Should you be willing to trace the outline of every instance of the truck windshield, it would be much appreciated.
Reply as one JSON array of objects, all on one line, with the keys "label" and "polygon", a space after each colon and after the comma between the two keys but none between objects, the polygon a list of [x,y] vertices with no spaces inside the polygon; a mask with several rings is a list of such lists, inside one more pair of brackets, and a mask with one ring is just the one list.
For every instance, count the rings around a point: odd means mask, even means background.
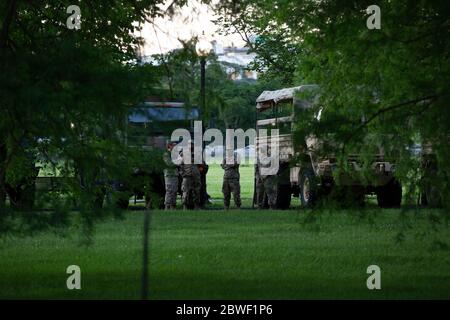
[{"label": "truck windshield", "polygon": [[170,107],[148,106],[140,106],[136,107],[130,108],[128,116],[128,133],[127,137],[129,145],[136,146],[150,146],[154,145],[164,148],[165,142],[170,136],[173,131],[178,128],[185,128],[189,130],[192,126],[193,121],[198,118],[199,114],[198,109],[194,107],[189,109],[182,107]]},{"label": "truck windshield", "polygon": [[292,101],[288,101],[284,102],[281,102],[270,107],[262,109],[259,110],[257,116],[258,120],[260,120],[278,118],[289,116],[291,116],[293,112],[293,108]]},{"label": "truck windshield", "polygon": [[274,129],[278,129],[280,134],[286,134],[291,133],[291,126],[292,122],[290,118],[293,113],[293,108],[292,101],[286,101],[274,105],[271,107],[258,111],[258,128]]}]

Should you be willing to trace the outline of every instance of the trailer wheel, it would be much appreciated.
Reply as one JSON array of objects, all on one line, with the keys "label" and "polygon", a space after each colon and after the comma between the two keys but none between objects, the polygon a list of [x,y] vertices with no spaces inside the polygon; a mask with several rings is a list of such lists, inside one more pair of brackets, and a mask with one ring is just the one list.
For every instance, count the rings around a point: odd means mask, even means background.
[{"label": "trailer wheel", "polygon": [[15,198],[12,198],[10,193],[10,195],[11,207],[16,210],[21,211],[29,211],[33,209],[35,200],[35,188],[34,184],[26,186],[23,190],[20,187],[16,189],[16,193],[14,194]]},{"label": "trailer wheel", "polygon": [[28,211],[33,209],[35,200],[35,196],[36,190],[34,182],[29,184],[20,186],[14,187],[7,185],[6,186],[7,193],[9,198],[11,207],[15,210],[20,211]]},{"label": "trailer wheel", "polygon": [[313,171],[312,168],[307,168],[301,171],[300,182],[300,199],[302,206],[308,208],[312,208],[316,204],[318,196],[318,191],[317,180]]},{"label": "trailer wheel", "polygon": [[378,187],[376,192],[377,198],[378,206],[382,208],[389,208],[400,207],[402,198],[402,187],[400,183],[396,179],[392,179],[386,186]]},{"label": "trailer wheel", "polygon": [[129,199],[123,198],[118,198],[115,203],[116,207],[120,209],[124,210],[128,209],[129,205]]}]

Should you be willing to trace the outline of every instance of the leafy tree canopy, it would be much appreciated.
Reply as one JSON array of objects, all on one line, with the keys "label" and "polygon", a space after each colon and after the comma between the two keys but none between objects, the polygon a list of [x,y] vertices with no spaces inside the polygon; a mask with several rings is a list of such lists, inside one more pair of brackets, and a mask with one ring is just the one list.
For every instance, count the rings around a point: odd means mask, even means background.
[{"label": "leafy tree canopy", "polygon": [[[48,1],[44,2],[13,0],[0,2],[0,218],[5,212],[5,191],[27,194],[26,190],[37,173],[35,167],[43,162],[52,164],[55,171],[61,172],[63,176],[75,178],[66,180],[64,189],[71,208],[73,206],[72,197],[76,199],[83,212],[92,212],[101,181],[108,181],[129,168],[130,158],[133,154],[124,148],[123,137],[120,132],[124,125],[128,107],[135,104],[151,93],[159,81],[160,74],[158,69],[151,65],[138,65],[136,51],[143,41],[139,35],[140,25],[147,20],[166,13],[161,8],[162,0],[120,1]],[[70,5],[79,5],[81,17],[81,29],[69,29],[66,24],[68,17],[72,14],[65,12]],[[173,2],[171,7],[185,4],[183,0]],[[19,200],[10,198],[12,205],[20,205]]]},{"label": "leafy tree canopy", "polygon": [[[437,160],[438,170],[435,182],[445,200],[450,198],[450,165],[448,161],[450,129],[448,106],[450,102],[450,70],[449,55],[450,23],[450,3],[443,1],[418,1],[412,0],[380,1],[376,3],[381,9],[381,29],[369,30],[366,25],[367,17],[366,8],[374,3],[369,1],[322,1],[246,0],[240,1],[223,1],[215,8],[221,16],[220,21],[228,32],[239,31],[259,57],[254,67],[270,74],[281,74],[285,85],[316,84],[320,86],[318,103],[300,119],[299,135],[303,137],[312,134],[328,137],[335,142],[327,147],[326,153],[335,152],[344,161],[348,153],[372,154],[382,147],[386,156],[394,159],[397,163],[397,174],[403,182],[421,182],[420,162],[411,150],[415,143],[421,143],[423,147],[430,146]],[[315,117],[322,108],[320,121]]]}]

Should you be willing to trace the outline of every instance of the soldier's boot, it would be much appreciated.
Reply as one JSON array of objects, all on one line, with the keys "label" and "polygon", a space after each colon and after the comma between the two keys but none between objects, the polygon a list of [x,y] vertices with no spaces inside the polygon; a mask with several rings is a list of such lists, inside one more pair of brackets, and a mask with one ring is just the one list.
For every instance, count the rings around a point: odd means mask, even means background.
[{"label": "soldier's boot", "polygon": [[241,205],[241,200],[239,195],[238,195],[234,197],[234,201],[237,208],[240,209]]},{"label": "soldier's boot", "polygon": [[224,207],[227,211],[228,210],[230,206],[230,203],[229,198],[228,200],[225,196],[224,203]]},{"label": "soldier's boot", "polygon": [[230,198],[230,194],[224,193],[224,205],[225,209],[229,209],[231,200]]},{"label": "soldier's boot", "polygon": [[170,210],[170,205],[167,205],[166,203],[165,208],[166,212],[168,210]]},{"label": "soldier's boot", "polygon": [[170,209],[173,210],[177,209],[176,208],[176,205],[170,205]]}]

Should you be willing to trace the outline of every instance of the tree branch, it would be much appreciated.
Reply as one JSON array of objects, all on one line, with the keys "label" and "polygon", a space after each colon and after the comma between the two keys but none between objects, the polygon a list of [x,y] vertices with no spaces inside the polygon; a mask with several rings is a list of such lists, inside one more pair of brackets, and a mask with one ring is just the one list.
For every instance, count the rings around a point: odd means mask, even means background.
[{"label": "tree branch", "polygon": [[430,95],[424,97],[411,100],[394,105],[389,106],[384,108],[382,108],[375,113],[371,116],[354,130],[347,138],[344,143],[344,149],[346,144],[355,136],[355,133],[361,130],[378,117],[383,114],[400,108],[408,105],[415,104],[420,102],[429,100],[433,101],[434,100],[439,96],[435,95]]}]

